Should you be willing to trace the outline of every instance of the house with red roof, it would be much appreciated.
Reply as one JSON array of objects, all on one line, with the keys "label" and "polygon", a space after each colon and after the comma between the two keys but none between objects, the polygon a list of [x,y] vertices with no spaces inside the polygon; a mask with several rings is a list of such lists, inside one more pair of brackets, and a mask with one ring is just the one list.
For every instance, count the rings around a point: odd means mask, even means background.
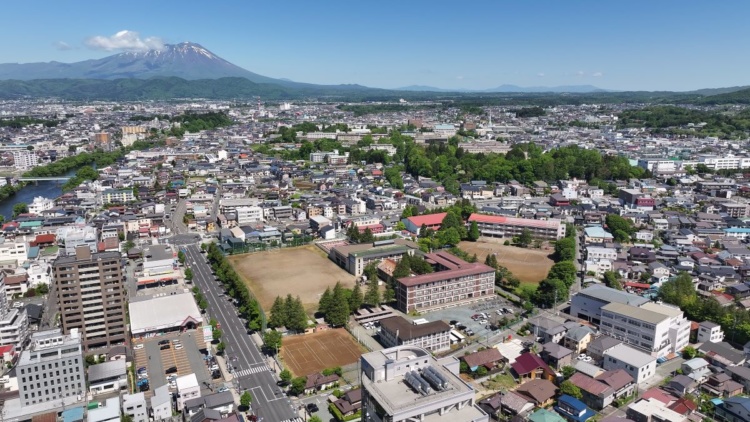
[{"label": "house with red roof", "polygon": [[517,357],[515,362],[511,366],[513,370],[517,375],[521,383],[529,380],[540,379],[545,379],[549,381],[553,381],[557,378],[555,372],[543,361],[541,357],[533,353],[527,352]]},{"label": "house with red roof", "polygon": [[440,229],[442,222],[447,215],[447,213],[439,213],[435,214],[431,214],[409,217],[402,220],[407,230],[414,234],[418,234],[423,225],[427,228],[436,231]]}]

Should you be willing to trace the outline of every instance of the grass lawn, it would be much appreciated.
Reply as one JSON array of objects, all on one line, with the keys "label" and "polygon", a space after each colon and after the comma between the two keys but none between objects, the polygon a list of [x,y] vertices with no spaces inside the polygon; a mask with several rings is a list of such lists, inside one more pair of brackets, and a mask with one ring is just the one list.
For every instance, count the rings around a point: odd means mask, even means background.
[{"label": "grass lawn", "polygon": [[483,387],[490,390],[498,390],[505,391],[512,390],[518,385],[514,378],[509,374],[500,373],[493,376],[482,384]]}]

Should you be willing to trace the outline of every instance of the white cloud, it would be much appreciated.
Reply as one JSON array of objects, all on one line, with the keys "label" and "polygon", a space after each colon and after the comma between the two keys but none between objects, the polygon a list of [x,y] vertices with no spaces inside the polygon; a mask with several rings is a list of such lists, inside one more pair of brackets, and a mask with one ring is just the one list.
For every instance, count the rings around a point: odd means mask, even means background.
[{"label": "white cloud", "polygon": [[585,75],[585,72],[581,70],[580,70],[575,74],[580,77],[581,77]]},{"label": "white cloud", "polygon": [[123,30],[109,37],[97,35],[86,39],[85,43],[89,48],[110,51],[114,50],[135,51],[144,51],[154,49],[161,49],[165,46],[160,37],[151,37],[141,38],[138,32]]},{"label": "white cloud", "polygon": [[539,77],[543,77],[546,75],[544,74],[546,73],[541,72],[537,73],[537,76]]},{"label": "white cloud", "polygon": [[601,72],[596,72],[591,75],[594,77],[599,77],[603,76],[603,73]]},{"label": "white cloud", "polygon": [[69,44],[63,41],[58,41],[52,44],[57,49],[62,51],[71,50],[72,48]]}]

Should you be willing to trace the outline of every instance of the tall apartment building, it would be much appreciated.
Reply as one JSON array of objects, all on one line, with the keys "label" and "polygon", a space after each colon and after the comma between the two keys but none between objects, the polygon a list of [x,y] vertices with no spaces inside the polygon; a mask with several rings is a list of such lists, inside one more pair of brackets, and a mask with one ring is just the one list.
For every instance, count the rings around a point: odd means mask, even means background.
[{"label": "tall apartment building", "polygon": [[34,167],[38,165],[38,160],[37,156],[34,151],[22,150],[13,150],[12,153],[14,161],[14,167],[17,169],[28,169]]},{"label": "tall apartment building", "polygon": [[27,313],[25,309],[13,308],[8,308],[8,300],[6,291],[5,274],[0,271],[0,345],[14,345],[18,351],[24,346],[28,338],[29,332],[29,322]]},{"label": "tall apartment building", "polygon": [[479,214],[474,213],[469,218],[469,223],[476,222],[479,230],[482,236],[493,237],[512,237],[520,235],[525,230],[529,230],[534,239],[549,240],[558,240],[564,238],[566,233],[566,226],[558,219],[539,220],[531,219],[510,217]]},{"label": "tall apartment building", "polygon": [[399,278],[395,284],[397,308],[403,312],[434,310],[484,300],[494,295],[494,283],[495,271],[492,267],[479,263],[469,263],[447,252],[439,252],[424,255],[425,260],[433,266],[436,272],[409,277]]},{"label": "tall apartment building", "polygon": [[361,358],[362,422],[384,422],[421,421],[439,422],[443,421],[480,422],[489,422],[489,416],[477,406],[474,400],[474,389],[459,378],[459,361],[452,357],[436,360],[424,349],[413,346],[399,346],[365,354]]},{"label": "tall apartment building", "polygon": [[31,339],[31,347],[27,350],[23,351],[16,369],[19,388],[19,395],[23,406],[48,402],[66,397],[86,394],[86,384],[84,368],[84,359],[81,340],[76,329],[72,330],[70,335],[63,335],[59,329],[35,332]]},{"label": "tall apartment building", "polygon": [[125,302],[126,296],[119,253],[113,252],[91,253],[89,246],[79,246],[73,256],[59,256],[52,264],[57,302],[61,318],[61,326],[66,335],[76,329],[80,332],[83,346],[86,350],[93,348],[106,347],[124,343],[126,339],[125,318]]},{"label": "tall apartment building", "polygon": [[237,217],[237,223],[240,225],[248,224],[263,221],[263,209],[258,206],[244,206],[238,207],[235,210]]},{"label": "tall apartment building", "polygon": [[665,357],[671,353],[678,353],[689,343],[690,323],[679,308],[649,302],[638,306],[619,303],[610,303],[602,308],[600,330],[604,334],[622,341],[632,347],[658,358]]}]

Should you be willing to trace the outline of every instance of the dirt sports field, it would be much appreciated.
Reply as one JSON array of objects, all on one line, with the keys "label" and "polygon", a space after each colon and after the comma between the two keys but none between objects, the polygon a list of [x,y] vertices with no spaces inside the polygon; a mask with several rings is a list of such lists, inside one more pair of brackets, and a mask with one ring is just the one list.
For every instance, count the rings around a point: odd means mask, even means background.
[{"label": "dirt sports field", "polygon": [[318,372],[324,369],[351,364],[357,361],[362,353],[366,352],[351,336],[344,328],[338,328],[305,335],[287,336],[282,339],[281,356],[285,364],[295,376],[304,376]]},{"label": "dirt sports field", "polygon": [[338,280],[346,287],[354,287],[354,277],[336,265],[326,257],[320,249],[312,245],[300,247],[230,256],[229,261],[248,286],[260,303],[263,309],[269,311],[276,296],[284,297],[290,293],[294,296],[299,295],[307,310],[312,311],[316,309],[320,296],[327,286],[334,286]]},{"label": "dirt sports field", "polygon": [[500,243],[479,241],[477,242],[461,242],[459,246],[463,250],[469,253],[470,255],[476,253],[480,262],[484,262],[487,255],[491,253],[495,253],[499,264],[506,267],[517,277],[523,282],[532,283],[538,283],[546,277],[549,270],[554,263],[548,256],[554,251],[542,249],[524,248],[503,245]]}]

